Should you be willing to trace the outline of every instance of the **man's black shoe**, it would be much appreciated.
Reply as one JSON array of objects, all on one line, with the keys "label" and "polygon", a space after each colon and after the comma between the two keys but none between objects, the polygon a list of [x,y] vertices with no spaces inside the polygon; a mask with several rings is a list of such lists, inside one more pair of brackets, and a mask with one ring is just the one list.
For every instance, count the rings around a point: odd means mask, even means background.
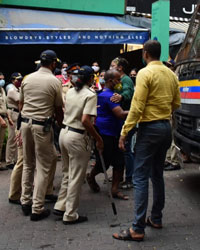
[{"label": "man's black shoe", "polygon": [[165,161],[164,166],[164,168],[170,165],[171,165],[171,163],[167,161]]},{"label": "man's black shoe", "polygon": [[0,171],[4,171],[9,169],[5,166],[1,166],[0,169]]},{"label": "man's black shoe", "polygon": [[10,164],[6,166],[7,168],[12,170],[14,168],[15,164]]},{"label": "man's black shoe", "polygon": [[56,202],[58,197],[57,195],[51,194],[49,195],[45,195],[45,200],[47,200],[49,202]]},{"label": "man's black shoe", "polygon": [[164,166],[164,171],[169,171],[178,170],[182,169],[181,168],[179,164],[174,165],[176,164],[171,164],[169,165],[165,167]]},{"label": "man's black shoe", "polygon": [[20,206],[22,207],[23,214],[26,216],[27,216],[31,214],[32,206],[30,205],[24,205]]},{"label": "man's black shoe", "polygon": [[9,199],[9,203],[16,204],[17,205],[21,205],[21,204],[20,200],[15,200]]},{"label": "man's black shoe", "polygon": [[50,214],[51,213],[49,209],[46,209],[42,211],[43,212],[39,214],[33,213],[31,214],[30,219],[32,221],[38,221],[48,217]]},{"label": "man's black shoe", "polygon": [[78,219],[77,219],[73,221],[63,221],[63,223],[64,225],[68,225],[82,223],[89,220],[88,219],[86,216],[79,216]]},{"label": "man's black shoe", "polygon": [[62,211],[60,210],[54,209],[53,212],[53,214],[59,216],[63,216],[65,212],[66,211]]}]

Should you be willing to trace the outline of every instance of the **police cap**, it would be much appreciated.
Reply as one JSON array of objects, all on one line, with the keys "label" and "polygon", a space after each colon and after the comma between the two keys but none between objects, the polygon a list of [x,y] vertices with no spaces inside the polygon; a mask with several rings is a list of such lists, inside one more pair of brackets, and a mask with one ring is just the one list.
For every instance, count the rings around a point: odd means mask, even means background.
[{"label": "police cap", "polygon": [[46,50],[42,52],[40,56],[40,59],[43,61],[52,61],[57,60],[57,56],[56,53],[52,50]]},{"label": "police cap", "polygon": [[13,80],[17,79],[18,80],[23,79],[23,75],[22,77],[21,73],[17,72],[13,72],[15,73],[11,73],[13,74],[11,75],[10,80],[12,80],[15,79]]},{"label": "police cap", "polygon": [[65,70],[69,73],[75,70],[80,68],[80,63],[74,63],[70,65],[65,69]]},{"label": "police cap", "polygon": [[77,74],[81,75],[85,77],[89,77],[89,76],[94,74],[94,71],[92,67],[85,65],[83,66],[79,69],[73,72],[76,74]]}]

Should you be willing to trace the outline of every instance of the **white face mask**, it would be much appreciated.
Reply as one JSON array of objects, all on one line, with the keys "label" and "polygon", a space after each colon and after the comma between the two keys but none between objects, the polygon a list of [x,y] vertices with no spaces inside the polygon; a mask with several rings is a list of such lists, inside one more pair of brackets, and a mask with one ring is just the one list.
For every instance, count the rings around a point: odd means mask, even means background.
[{"label": "white face mask", "polygon": [[65,77],[67,78],[67,73],[64,67],[62,70],[61,68],[61,74]]},{"label": "white face mask", "polygon": [[96,74],[100,69],[100,67],[98,66],[92,66],[93,69]]},{"label": "white face mask", "polygon": [[5,81],[6,80],[2,79],[0,81],[0,87],[3,87],[5,85]]},{"label": "white face mask", "polygon": [[72,75],[72,79],[71,82],[75,84],[79,78],[78,77],[77,75]]}]

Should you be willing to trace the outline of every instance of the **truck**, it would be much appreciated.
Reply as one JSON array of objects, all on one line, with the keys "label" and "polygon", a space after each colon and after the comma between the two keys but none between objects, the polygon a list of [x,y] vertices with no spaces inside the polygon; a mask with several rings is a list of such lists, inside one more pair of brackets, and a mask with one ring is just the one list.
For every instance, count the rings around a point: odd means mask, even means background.
[{"label": "truck", "polygon": [[194,13],[191,18],[190,24],[184,41],[176,57],[176,73],[179,79],[180,86],[181,104],[180,108],[174,113],[174,140],[177,147],[194,161],[199,162],[200,160],[200,0],[197,5]]}]

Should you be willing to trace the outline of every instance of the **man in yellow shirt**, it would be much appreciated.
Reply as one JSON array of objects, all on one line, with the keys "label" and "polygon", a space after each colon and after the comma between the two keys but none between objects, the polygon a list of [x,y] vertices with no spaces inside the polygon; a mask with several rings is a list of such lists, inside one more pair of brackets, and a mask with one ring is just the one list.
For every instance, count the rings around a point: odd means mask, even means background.
[{"label": "man in yellow shirt", "polygon": [[[144,45],[143,54],[143,58],[147,65],[146,67],[140,70],[136,78],[136,89],[131,104],[130,110],[121,132],[121,136],[119,142],[119,146],[123,151],[128,132],[139,123],[136,145],[135,146],[134,173],[133,185],[134,183],[135,214],[132,227],[127,230],[113,234],[114,239],[139,241],[143,240],[145,227],[147,225],[158,229],[162,229],[162,211],[164,207],[165,197],[163,173],[163,169],[167,150],[170,147],[172,139],[172,134],[170,122],[169,122],[172,112],[180,106],[180,95],[178,81],[176,75],[159,60],[161,51],[161,44],[157,41],[149,40]],[[146,221],[146,215],[148,203],[148,188],[150,174],[151,176],[153,191],[153,204],[151,214]]]}]

